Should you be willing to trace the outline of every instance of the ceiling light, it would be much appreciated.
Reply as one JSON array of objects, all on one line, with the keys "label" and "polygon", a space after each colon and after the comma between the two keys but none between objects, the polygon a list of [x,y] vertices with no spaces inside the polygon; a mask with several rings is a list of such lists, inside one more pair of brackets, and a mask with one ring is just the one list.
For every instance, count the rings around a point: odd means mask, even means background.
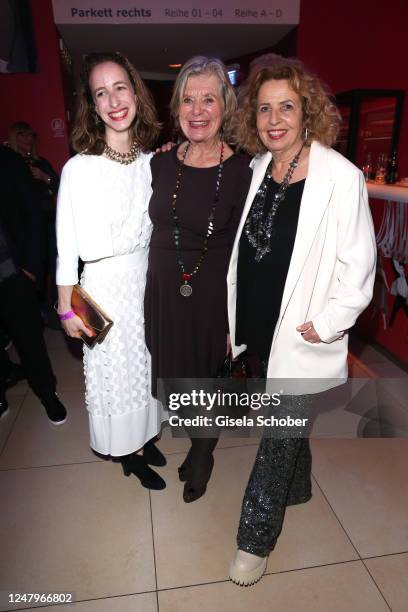
[{"label": "ceiling light", "polygon": [[168,67],[175,69],[181,68],[182,64],[181,63],[177,63],[175,64],[168,64]]}]

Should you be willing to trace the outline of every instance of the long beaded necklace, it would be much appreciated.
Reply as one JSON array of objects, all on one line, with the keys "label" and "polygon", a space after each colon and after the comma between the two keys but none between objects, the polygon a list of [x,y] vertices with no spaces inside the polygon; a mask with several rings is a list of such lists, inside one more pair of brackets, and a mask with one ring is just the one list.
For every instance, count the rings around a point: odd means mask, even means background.
[{"label": "long beaded necklace", "polygon": [[189,142],[184,151],[178,170],[176,182],[176,187],[172,197],[172,210],[174,226],[173,233],[178,262],[182,275],[183,283],[180,287],[180,294],[184,297],[188,297],[192,295],[192,287],[190,283],[192,278],[199,270],[207,252],[209,239],[214,230],[214,214],[216,206],[219,200],[219,196],[223,167],[223,162],[224,144],[221,140],[221,146],[220,159],[217,173],[216,186],[213,205],[212,205],[208,219],[208,226],[200,256],[196,264],[191,272],[186,272],[184,262],[181,255],[180,242],[180,230],[178,222],[179,219],[177,214],[176,203],[181,183],[182,173],[187,153],[191,144]]},{"label": "long beaded necklace", "polygon": [[105,144],[103,154],[110,159],[121,164],[128,165],[134,162],[139,155],[140,151],[138,144],[134,140],[129,151],[125,153],[121,153],[111,148],[109,145]]},{"label": "long beaded necklace", "polygon": [[250,212],[245,223],[244,230],[250,243],[256,250],[255,261],[260,262],[264,255],[270,252],[271,248],[270,244],[270,240],[273,233],[275,216],[280,205],[284,199],[293,173],[299,162],[300,155],[304,145],[302,147],[290,163],[288,170],[283,180],[273,198],[273,202],[270,210],[266,216],[264,213],[266,197],[269,183],[272,177],[273,157],[267,168],[264,179],[258,189]]}]

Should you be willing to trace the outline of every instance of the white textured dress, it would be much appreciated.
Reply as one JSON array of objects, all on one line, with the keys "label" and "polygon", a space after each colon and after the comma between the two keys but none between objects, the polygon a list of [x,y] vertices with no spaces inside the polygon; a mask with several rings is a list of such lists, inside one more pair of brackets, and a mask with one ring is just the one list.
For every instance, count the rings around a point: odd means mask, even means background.
[{"label": "white textured dress", "polygon": [[[147,209],[151,191],[150,155],[143,154],[131,165],[123,165],[100,156],[77,155],[64,167],[58,203],[57,230],[59,254],[57,284],[75,284],[72,262],[80,257],[86,261],[80,283],[113,320],[114,324],[103,343],[89,350],[84,344],[84,365],[86,388],[86,401],[89,417],[91,448],[102,454],[116,456],[128,454],[140,448],[160,431],[161,425],[166,416],[160,405],[151,395],[150,355],[145,344],[143,302],[146,278],[148,247],[152,228]],[[88,240],[83,230],[87,222],[91,223],[87,230]],[[99,257],[106,250],[107,257]],[[92,258],[93,251],[98,257]]]}]

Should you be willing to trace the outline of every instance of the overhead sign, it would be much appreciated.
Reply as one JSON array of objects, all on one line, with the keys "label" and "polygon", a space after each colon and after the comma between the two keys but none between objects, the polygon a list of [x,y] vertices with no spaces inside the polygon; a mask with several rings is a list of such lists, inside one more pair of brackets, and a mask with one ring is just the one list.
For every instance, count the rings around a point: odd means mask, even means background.
[{"label": "overhead sign", "polygon": [[218,2],[202,0],[173,0],[169,2],[164,0],[120,0],[116,1],[92,0],[53,0],[54,15],[55,23],[60,25],[65,24],[192,24],[286,24],[294,25],[299,23],[300,0],[219,0]]}]

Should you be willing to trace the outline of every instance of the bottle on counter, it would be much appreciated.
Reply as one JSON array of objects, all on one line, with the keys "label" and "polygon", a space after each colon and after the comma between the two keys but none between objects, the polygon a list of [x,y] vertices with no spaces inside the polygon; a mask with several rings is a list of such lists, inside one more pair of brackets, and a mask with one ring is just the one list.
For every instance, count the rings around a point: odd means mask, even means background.
[{"label": "bottle on counter", "polygon": [[372,170],[372,161],[371,154],[369,151],[367,155],[366,161],[363,166],[362,169],[363,174],[366,181],[366,182],[370,180],[371,180]]},{"label": "bottle on counter", "polygon": [[388,163],[387,168],[386,182],[389,184],[393,184],[396,183],[397,179],[397,173],[398,167],[397,169],[396,151],[393,151],[392,155],[389,159]]},{"label": "bottle on counter", "polygon": [[375,178],[375,183],[381,184],[385,184],[386,172],[387,158],[385,154],[379,154],[378,158],[376,171]]}]

